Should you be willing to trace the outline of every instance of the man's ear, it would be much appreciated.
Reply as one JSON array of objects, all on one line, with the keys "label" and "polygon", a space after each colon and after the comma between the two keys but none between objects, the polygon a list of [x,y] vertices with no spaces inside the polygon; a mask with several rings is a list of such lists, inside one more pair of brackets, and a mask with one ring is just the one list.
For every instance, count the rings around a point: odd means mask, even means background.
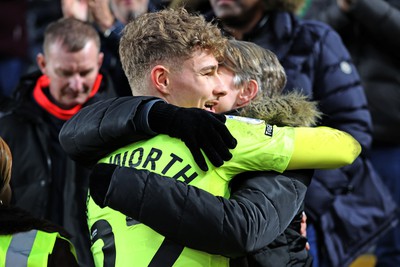
[{"label": "man's ear", "polygon": [[39,53],[36,57],[36,61],[39,68],[43,74],[46,74],[46,63],[45,56],[41,53]]},{"label": "man's ear", "polygon": [[151,72],[151,80],[154,86],[160,94],[164,95],[168,95],[170,93],[169,90],[168,86],[169,82],[169,73],[168,69],[164,66],[160,65],[154,66]]},{"label": "man's ear", "polygon": [[249,104],[251,100],[255,98],[258,92],[258,85],[256,81],[254,80],[250,80],[245,88],[242,89],[238,96],[237,104],[237,108],[243,107]]}]

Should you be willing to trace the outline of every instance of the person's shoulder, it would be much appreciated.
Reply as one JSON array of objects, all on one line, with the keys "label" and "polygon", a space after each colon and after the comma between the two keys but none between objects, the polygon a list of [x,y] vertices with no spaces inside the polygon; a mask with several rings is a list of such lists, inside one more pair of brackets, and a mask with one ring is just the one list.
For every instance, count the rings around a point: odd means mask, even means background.
[{"label": "person's shoulder", "polygon": [[17,139],[17,138],[26,136],[33,131],[35,127],[42,127],[46,125],[43,117],[45,114],[33,103],[26,103],[13,106],[8,110],[0,115],[0,125],[5,125],[6,127],[0,127],[0,134],[10,135],[13,138]]},{"label": "person's shoulder", "polygon": [[299,19],[299,25],[302,27],[311,31],[316,31],[320,32],[329,31],[333,31],[333,28],[329,25],[328,24],[321,21],[310,19]]},{"label": "person's shoulder", "polygon": [[11,106],[0,115],[0,119],[1,123],[10,127],[10,125],[20,125],[24,124],[29,121],[30,121],[30,115],[24,112],[20,112],[19,106]]},{"label": "person's shoulder", "polygon": [[300,19],[298,25],[299,30],[301,38],[307,40],[315,45],[321,44],[326,45],[334,45],[332,46],[338,45],[340,38],[337,32],[329,25],[321,21],[314,20],[308,19]]},{"label": "person's shoulder", "polygon": [[308,19],[310,20],[303,19],[302,21],[301,19],[299,24],[302,29],[309,32],[313,33],[314,35],[323,36],[324,36],[333,32],[336,32],[331,26],[321,21],[314,20]]},{"label": "person's shoulder", "polygon": [[304,32],[308,32],[314,35],[321,36],[319,37],[325,36],[331,33],[336,33],[336,31],[329,25],[328,24],[321,21],[310,19],[299,19],[298,22],[299,28]]}]

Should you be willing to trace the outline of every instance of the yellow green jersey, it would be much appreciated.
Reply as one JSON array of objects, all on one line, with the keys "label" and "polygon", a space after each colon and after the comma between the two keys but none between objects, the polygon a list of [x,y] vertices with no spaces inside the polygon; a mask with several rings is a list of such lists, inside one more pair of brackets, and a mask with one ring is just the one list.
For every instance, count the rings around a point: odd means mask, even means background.
[{"label": "yellow green jersey", "polygon": [[[159,135],[151,139],[134,143],[119,149],[104,158],[100,162],[140,169],[145,169],[175,179],[179,180],[207,191],[217,196],[229,197],[228,183],[236,174],[247,171],[268,170],[282,172],[287,169],[300,167],[305,168],[316,168],[339,167],[352,162],[342,162],[355,159],[359,152],[359,144],[350,136],[343,132],[326,127],[308,128],[279,127],[268,125],[262,120],[231,116],[228,116],[226,124],[231,133],[237,140],[237,147],[231,151],[233,156],[231,160],[217,168],[207,161],[209,171],[203,172],[197,165],[191,155],[189,150],[181,140],[164,135]],[[102,266],[110,261],[116,266],[150,266],[160,254],[165,258],[165,253],[161,253],[169,244],[165,238],[145,225],[131,219],[120,213],[109,208],[100,209],[89,197],[88,204],[88,223],[91,230],[94,226],[99,230],[92,232],[92,252],[94,256],[96,266]],[[219,255],[214,255],[185,247],[182,251],[179,251],[173,266],[229,266],[229,259]],[[312,142],[311,146],[297,145],[302,138],[308,138],[308,142]],[[323,152],[327,149],[338,149],[337,155],[331,151]],[[301,164],[293,161],[293,157],[298,158]],[[297,151],[295,147],[301,147],[303,151]],[[318,140],[317,136],[322,136],[324,140]],[[343,153],[348,156],[344,159]]]}]

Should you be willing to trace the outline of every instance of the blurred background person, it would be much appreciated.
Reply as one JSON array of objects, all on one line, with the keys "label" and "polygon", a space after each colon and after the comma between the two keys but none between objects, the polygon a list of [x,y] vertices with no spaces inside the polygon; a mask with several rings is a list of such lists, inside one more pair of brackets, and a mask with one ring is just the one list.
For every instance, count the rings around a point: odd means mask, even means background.
[{"label": "blurred background person", "polygon": [[0,120],[0,134],[8,144],[14,156],[14,164],[11,185],[13,192],[12,203],[19,207],[30,211],[35,217],[47,219],[63,227],[72,234],[71,240],[75,246],[82,266],[92,266],[92,260],[85,212],[89,170],[77,164],[69,158],[59,144],[58,134],[64,122],[70,118],[83,107],[100,99],[114,96],[113,88],[108,86],[107,77],[99,72],[104,55],[100,52],[100,39],[93,25],[71,18],[57,20],[49,25],[45,32],[43,47],[44,53],[37,54],[37,63],[40,71],[28,74],[22,77],[17,89],[14,103],[7,112]]},{"label": "blurred background person", "polygon": [[[320,20],[330,25],[339,33],[350,53],[356,67],[360,74],[362,84],[368,100],[368,104],[372,117],[373,126],[371,156],[371,161],[391,192],[397,204],[400,205],[400,141],[398,137],[400,130],[400,26],[400,0],[378,0],[374,1],[362,0],[312,0],[303,11],[302,16]],[[377,266],[400,266],[400,223],[391,230],[378,242],[375,253],[377,257]]]}]

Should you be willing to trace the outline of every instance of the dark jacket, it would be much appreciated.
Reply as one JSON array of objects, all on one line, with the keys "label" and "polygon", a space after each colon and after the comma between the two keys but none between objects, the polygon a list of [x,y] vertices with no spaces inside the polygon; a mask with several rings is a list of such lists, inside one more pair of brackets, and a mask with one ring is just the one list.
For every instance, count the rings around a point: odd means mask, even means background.
[{"label": "dark jacket", "polygon": [[327,23],[338,31],[350,53],[362,79],[362,83],[366,93],[374,127],[373,136],[374,142],[378,144],[391,144],[400,145],[398,134],[400,130],[400,77],[398,74],[400,70],[400,38],[394,38],[394,36],[400,36],[400,0],[385,0],[377,1],[359,0],[354,3],[348,14],[341,12],[335,1],[318,1],[325,5],[325,12],[314,12],[314,17]]},{"label": "dark jacket", "polygon": [[324,115],[320,124],[339,129],[348,132],[361,144],[363,151],[353,164],[339,169],[332,170],[316,171],[307,193],[305,209],[309,219],[316,226],[323,238],[324,246],[322,250],[333,266],[345,266],[352,262],[358,255],[367,251],[372,244],[395,222],[395,213],[396,207],[388,191],[366,157],[371,144],[372,136],[371,116],[369,112],[366,98],[358,74],[346,49],[337,33],[324,23],[313,21],[299,20],[292,14],[285,12],[271,12],[263,17],[254,30],[244,36],[244,40],[254,42],[276,53],[287,74],[287,83],[285,91],[299,90],[314,100],[319,101],[319,109]]},{"label": "dark jacket", "polygon": [[[85,265],[91,266],[90,262],[89,239],[85,219],[86,199],[88,184],[88,174],[89,170],[71,160],[62,149],[58,140],[58,133],[64,121],[56,118],[48,113],[38,105],[32,96],[32,91],[41,73],[37,72],[23,77],[18,87],[14,105],[0,120],[0,135],[8,144],[13,156],[13,163],[11,185],[13,193],[13,204],[29,211],[36,217],[47,219],[62,226],[73,235],[72,240],[78,252],[78,256]],[[104,79],[98,93],[86,103],[89,104],[114,93],[107,86],[107,81]]]},{"label": "dark jacket", "polygon": [[[91,176],[96,180],[112,176],[104,205],[119,211],[133,219],[150,227],[170,240],[176,242],[176,246],[186,246],[213,254],[223,255],[231,258],[230,266],[310,266],[311,260],[305,248],[306,238],[300,235],[300,224],[302,213],[302,201],[306,187],[310,180],[312,172],[286,172],[282,174],[270,172],[247,172],[235,177],[231,186],[231,199],[216,197],[205,191],[174,180],[148,171],[137,170],[118,166],[111,169],[97,168]],[[296,216],[287,228],[287,224],[294,216],[291,207],[297,207]],[[92,227],[91,232],[95,233],[99,230]]]},{"label": "dark jacket", "polygon": [[[126,193],[111,194],[107,204],[112,207],[151,227],[160,233],[181,244],[201,250],[234,258],[232,266],[292,266],[296,263],[303,267],[311,264],[311,260],[305,248],[306,239],[300,236],[299,231],[300,225],[298,216],[291,222],[295,214],[299,215],[302,210],[303,197],[310,179],[310,174],[288,173],[282,175],[270,172],[261,173],[253,172],[242,174],[242,177],[233,180],[230,200],[213,196],[207,192],[171,179],[163,179],[152,173],[125,168],[118,168],[118,178],[114,188]],[[125,97],[98,102],[87,108],[83,109],[66,123],[60,133],[60,142],[72,158],[90,165],[110,152],[125,144],[150,137],[139,133],[144,129],[135,117],[139,116],[141,108],[154,97]],[[274,248],[285,256],[278,263],[263,256],[274,252]],[[220,218],[214,221],[207,219],[211,217]],[[181,203],[191,203],[183,208]],[[266,248],[278,236],[278,240]],[[150,196],[153,201],[145,201]],[[156,218],[163,215],[162,221]],[[178,224],[182,227],[170,227]],[[158,188],[163,188],[162,195]],[[188,220],[181,220],[181,218],[191,218]],[[133,174],[138,178],[132,179]],[[286,229],[291,221],[290,228]],[[172,231],[178,229],[179,233]]]}]

